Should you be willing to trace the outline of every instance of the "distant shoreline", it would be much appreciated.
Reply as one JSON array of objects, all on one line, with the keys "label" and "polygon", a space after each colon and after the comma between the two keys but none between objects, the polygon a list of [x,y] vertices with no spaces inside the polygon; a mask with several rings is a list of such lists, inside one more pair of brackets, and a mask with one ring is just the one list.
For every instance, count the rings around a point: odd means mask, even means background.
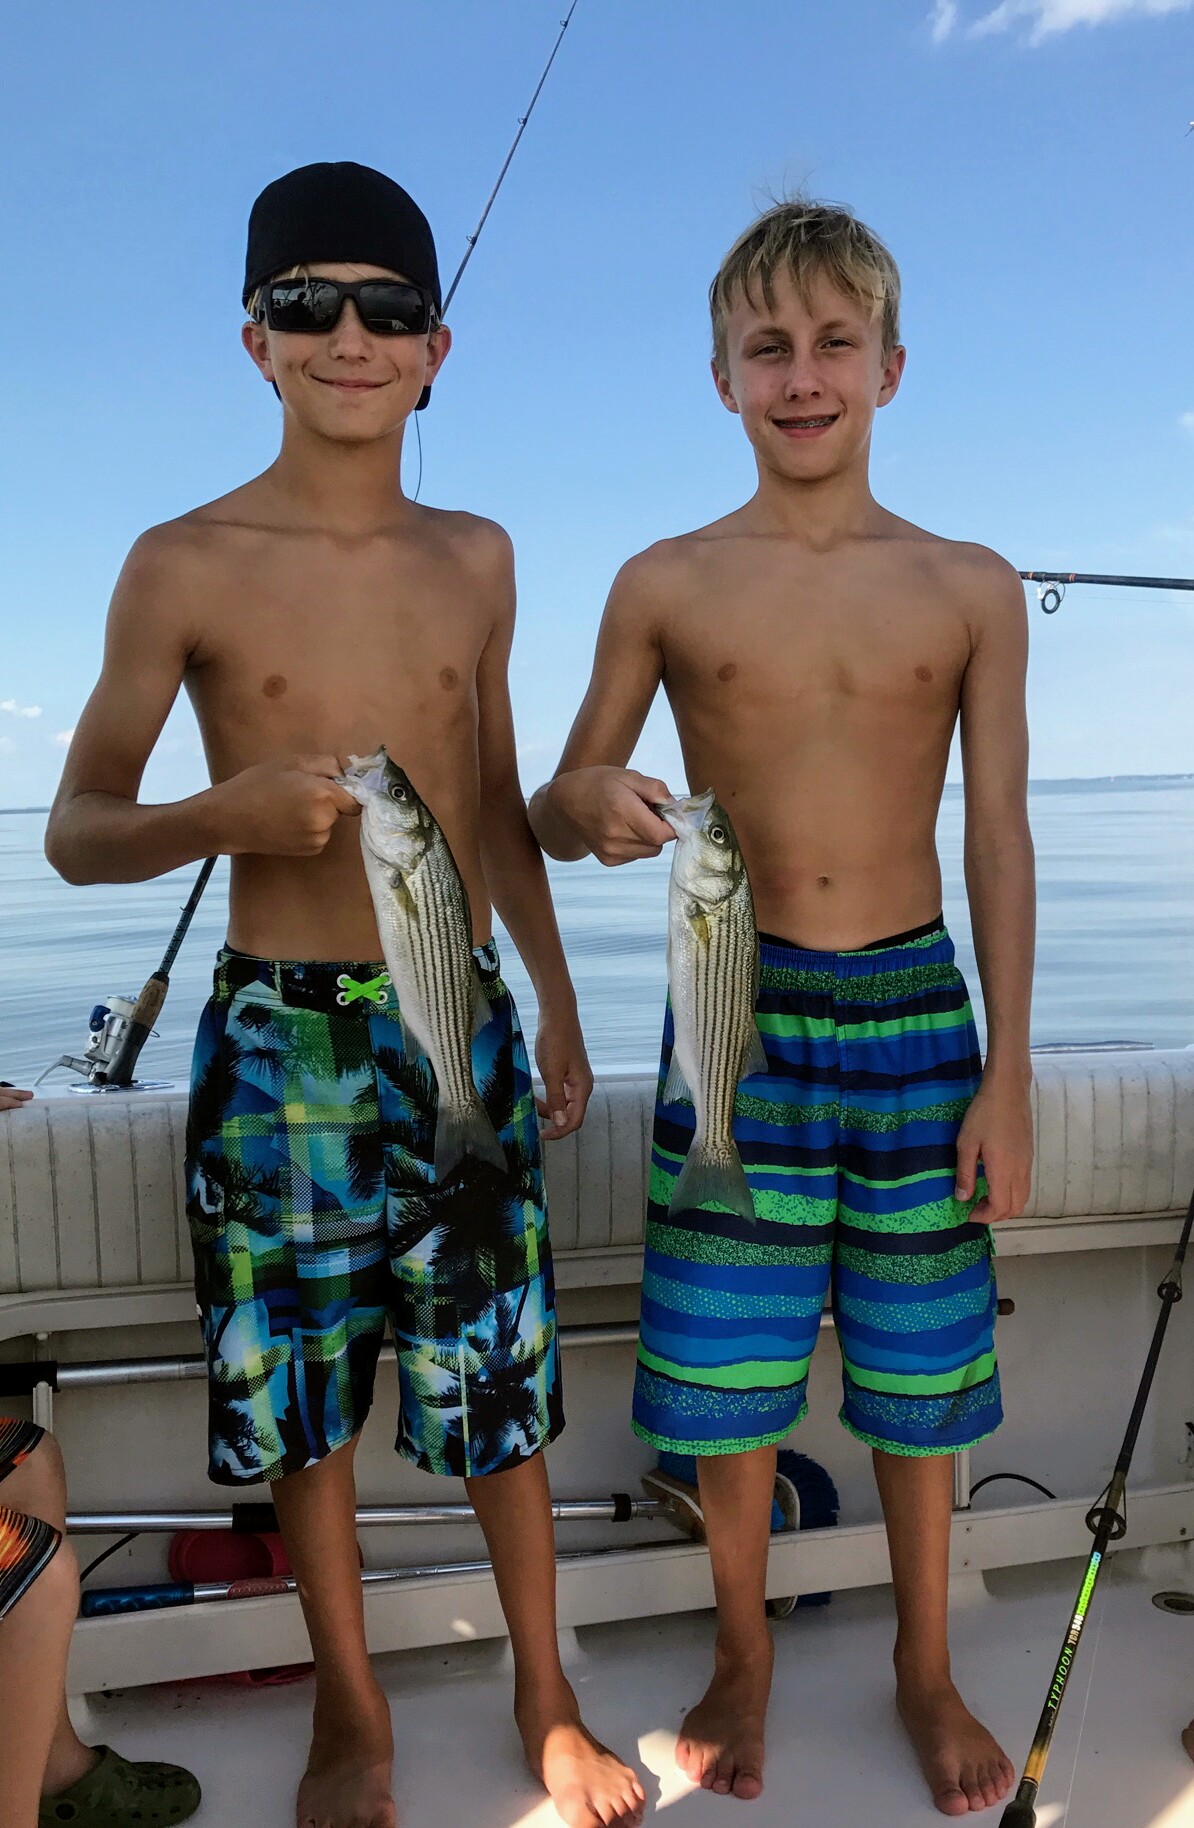
[{"label": "distant shoreline", "polygon": [[[1194,784],[1194,772],[1186,773],[1072,777],[1030,779],[1029,792],[1061,793],[1070,790],[1087,791],[1097,788],[1106,788],[1122,791],[1137,789],[1151,789]],[[0,816],[17,816],[49,813],[49,806],[28,806],[24,807],[0,807]],[[961,783],[949,782],[944,789],[946,793],[958,793],[962,791]]]}]

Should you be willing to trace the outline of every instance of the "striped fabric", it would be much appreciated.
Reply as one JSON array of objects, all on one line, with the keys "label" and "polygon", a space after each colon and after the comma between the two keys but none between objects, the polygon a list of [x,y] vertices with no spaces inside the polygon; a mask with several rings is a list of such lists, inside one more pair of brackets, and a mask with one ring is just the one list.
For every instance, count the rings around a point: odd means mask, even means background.
[{"label": "striped fabric", "polygon": [[[691,1105],[657,1103],[651,1173],[634,1428],[641,1437],[662,1450],[703,1454],[738,1452],[780,1441],[805,1413],[807,1376],[826,1294],[831,1292],[843,1359],[843,1425],[871,1446],[906,1456],[958,1451],[992,1432],[1002,1420],[994,1344],[995,1290],[990,1235],[953,1196],[957,1132],[982,1070],[970,1004],[945,928],[934,927],[860,952],[822,953],[765,940],[757,1015],[770,1069],[740,1086],[733,1129],[755,1201],[753,1222],[711,1209],[667,1211],[695,1124]],[[669,1069],[673,1031],[668,1008],[659,1086]]]},{"label": "striped fabric", "polygon": [[[4,1617],[27,1591],[61,1545],[60,1531],[41,1519],[0,1506],[0,1620]],[[34,1423],[0,1416],[0,1481],[7,1477],[30,1456],[43,1438],[43,1430]]]}]

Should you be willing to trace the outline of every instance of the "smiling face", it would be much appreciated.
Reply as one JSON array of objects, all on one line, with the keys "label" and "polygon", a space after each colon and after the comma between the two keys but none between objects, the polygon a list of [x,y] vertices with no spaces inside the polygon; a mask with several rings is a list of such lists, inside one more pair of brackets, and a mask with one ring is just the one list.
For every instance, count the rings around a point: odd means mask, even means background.
[{"label": "smiling face", "polygon": [[[425,335],[374,335],[365,328],[353,299],[345,300],[335,326],[328,333],[277,332],[262,322],[248,322],[241,331],[244,345],[263,376],[276,385],[288,412],[306,429],[337,442],[366,443],[395,433],[415,408],[424,388],[435,379],[451,345],[451,333],[441,324]],[[304,275],[347,281],[375,278],[406,278],[388,268],[353,263],[311,263],[303,268]]]},{"label": "smiling face", "polygon": [[780,271],[772,279],[770,303],[759,291],[737,293],[725,324],[724,353],[713,362],[713,376],[724,405],[740,416],[761,468],[790,481],[820,481],[866,463],[874,413],[896,394],[906,357],[902,346],[885,352],[882,319],[865,304],[840,291],[824,273],[813,273],[802,289],[788,272]]}]

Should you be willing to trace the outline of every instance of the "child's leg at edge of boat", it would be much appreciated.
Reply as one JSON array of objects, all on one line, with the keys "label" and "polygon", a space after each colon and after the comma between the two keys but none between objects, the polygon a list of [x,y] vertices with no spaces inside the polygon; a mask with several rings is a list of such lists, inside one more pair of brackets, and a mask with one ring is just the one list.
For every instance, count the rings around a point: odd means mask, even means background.
[{"label": "child's leg at edge of boat", "polygon": [[543,1454],[537,1453],[511,1468],[466,1479],[466,1490],[485,1535],[511,1643],[515,1670],[515,1715],[529,1765],[548,1790],[563,1821],[571,1828],[633,1828],[642,1818],[646,1795],[635,1773],[588,1732],[560,1660],[557,1634],[555,1547],[550,1494]]}]

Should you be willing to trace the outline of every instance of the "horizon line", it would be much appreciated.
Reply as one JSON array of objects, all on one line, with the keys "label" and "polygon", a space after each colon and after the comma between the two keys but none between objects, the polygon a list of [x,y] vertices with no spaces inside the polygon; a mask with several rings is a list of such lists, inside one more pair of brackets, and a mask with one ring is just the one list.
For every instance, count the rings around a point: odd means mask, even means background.
[{"label": "horizon line", "polygon": [[[1056,786],[1076,783],[1151,782],[1194,782],[1194,769],[1186,771],[1150,773],[1127,772],[1088,776],[1030,777],[1027,786]],[[0,806],[0,816],[19,816],[50,812],[50,805],[33,805],[29,806]],[[942,789],[964,787],[964,781],[946,781]]]}]

